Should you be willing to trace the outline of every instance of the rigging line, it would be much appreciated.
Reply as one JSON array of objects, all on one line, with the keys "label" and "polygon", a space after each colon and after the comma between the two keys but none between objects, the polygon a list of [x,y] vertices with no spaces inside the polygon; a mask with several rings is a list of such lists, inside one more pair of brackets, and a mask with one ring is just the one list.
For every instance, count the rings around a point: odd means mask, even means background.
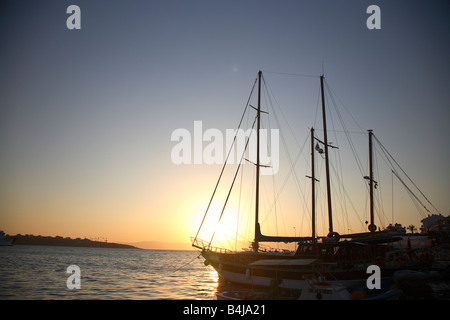
[{"label": "rigging line", "polygon": [[[289,160],[290,168],[289,172],[288,172],[276,199],[278,199],[287,183],[290,176],[294,176],[294,181],[299,195],[299,199],[303,199],[302,205],[305,212],[310,213],[305,196],[298,178],[296,172],[295,167],[302,154],[308,163],[310,157],[306,157],[303,151],[308,140],[308,134],[302,145],[300,145],[296,134],[294,134],[293,130],[288,121],[279,103],[276,98],[273,94],[272,95],[285,123],[287,124],[288,128],[296,143],[299,148],[299,151],[293,162],[291,155],[287,146],[286,139],[284,135],[283,131],[281,131],[283,146]],[[271,100],[270,100],[275,119],[278,125],[280,125],[277,115],[275,111],[274,105]],[[264,82],[268,92],[272,92],[272,89],[270,87],[266,82]],[[317,101],[319,104],[320,92],[319,90]],[[273,204],[276,206],[277,201]],[[302,219],[306,216],[302,215]]]},{"label": "rigging line", "polygon": [[[376,153],[379,154],[380,154],[381,157],[385,162],[391,169],[392,175],[392,194],[393,192],[393,178],[396,170],[394,165],[391,161],[390,157],[385,153],[388,152],[382,148],[384,147],[380,144],[378,144],[381,148],[381,152],[376,149]],[[377,172],[378,176],[377,177],[377,181],[380,181],[377,157],[373,158],[375,159],[377,168]],[[394,200],[393,193],[392,195],[392,206]],[[373,148],[375,149],[376,148],[376,144],[373,144]],[[417,208],[416,204],[413,200],[413,202],[416,207]],[[393,211],[392,209],[392,213],[393,215]]]},{"label": "rigging line", "polygon": [[[280,136],[281,134],[282,144],[284,149],[287,155],[288,160],[289,160],[290,169],[287,175],[282,188],[279,192],[277,199],[281,194],[281,192],[286,184],[289,177],[293,176],[293,178],[299,197],[299,199],[303,199],[302,205],[305,206],[306,201],[305,198],[299,179],[296,174],[295,169],[295,165],[299,159],[300,155],[303,155],[303,149],[306,143],[308,136],[305,140],[305,144],[304,142],[303,146],[295,159],[295,161],[292,161],[292,158],[288,150],[286,140],[283,133],[281,131]],[[276,116],[275,119],[277,120]]]},{"label": "rigging line", "polygon": [[[243,207],[242,212],[246,212],[249,207],[248,211],[251,211],[251,205],[254,204],[254,198],[255,194],[253,189],[249,188],[248,187],[248,191],[246,193],[245,199]],[[251,239],[247,237],[244,235],[252,233],[251,232],[251,228],[254,227],[253,221],[252,223],[250,223],[250,219],[244,219],[245,225],[243,229],[243,235],[239,235],[243,238],[246,239]],[[255,178],[256,174],[255,170],[251,170],[252,178],[250,182],[249,181],[249,185],[253,186],[255,183]],[[246,217],[246,215],[243,216]]]},{"label": "rigging line", "polygon": [[[253,121],[252,129],[248,138],[244,149],[237,169],[235,174],[230,188],[226,199],[221,213],[217,224],[219,224],[223,215],[232,190],[237,176],[240,168],[241,167],[247,147],[250,140],[251,135],[253,131],[253,129],[257,119],[260,115],[259,113],[255,118],[254,123]],[[213,234],[209,243],[210,246],[215,235],[216,231],[216,229]]]},{"label": "rigging line", "polygon": [[[275,235],[278,236],[278,222],[276,214],[276,206],[274,202],[273,205],[270,201],[269,192],[267,184],[262,181],[261,182],[261,194],[264,195],[262,198],[267,201],[265,203],[261,203],[261,208],[271,207],[270,210],[266,211],[264,216],[259,223],[264,224],[269,218],[273,218],[275,226]],[[271,211],[275,208],[275,215],[270,215]],[[284,225],[283,223],[284,231],[285,229]]]},{"label": "rigging line", "polygon": [[237,242],[239,227],[239,223],[241,207],[242,188],[244,169],[244,167],[241,171],[240,184],[239,190],[238,207],[237,216],[236,227],[235,246],[235,251],[237,251]]},{"label": "rigging line", "polygon": [[[374,192],[375,197],[376,199],[377,205],[375,208],[378,218],[382,227],[384,228],[385,224],[386,219],[387,221],[386,214],[384,208],[383,193],[381,192]],[[375,171],[376,177],[379,185],[381,180],[381,179],[379,167],[378,162],[378,158],[374,157],[373,161],[376,169]],[[375,147],[377,146],[373,146],[373,153],[376,154],[378,153],[378,148]]]},{"label": "rigging line", "polygon": [[278,126],[281,128],[275,112],[274,104],[273,103],[271,97],[272,95],[275,102],[279,109],[283,119],[287,125],[298,147],[299,146],[300,146],[296,137],[296,136],[293,131],[292,128],[286,118],[281,107],[272,90],[270,86],[268,85],[263,77],[264,86],[265,86],[267,92],[267,96],[274,115],[274,117],[276,121]]},{"label": "rigging line", "polygon": [[[305,144],[305,142],[301,148],[295,134],[293,132],[292,128],[286,118],[278,102],[273,94],[271,89],[263,77],[264,87],[265,85],[266,98],[269,102],[269,106],[270,106],[273,112],[277,124],[281,129],[280,123],[278,119],[277,114],[275,111],[274,105],[272,101],[271,96],[272,95],[275,101],[278,106],[283,118],[285,122],[288,126],[293,137],[297,145],[301,150],[296,159],[295,162],[292,162],[292,158],[287,147],[286,139],[284,135],[283,131],[280,130],[281,137],[284,149],[288,157],[291,168],[290,172],[287,176],[282,188],[278,193],[278,197],[277,198],[281,195],[281,191],[284,187],[289,177],[294,172],[294,165],[297,161],[299,157],[302,153]],[[300,185],[298,178],[294,173],[294,180],[297,187],[297,191],[300,196],[300,200],[303,195],[303,206],[305,206],[306,201]],[[275,206],[276,211],[276,206],[277,200],[272,206],[269,211],[269,214]]]},{"label": "rigging line", "polygon": [[[335,203],[339,204],[342,215],[335,215],[336,221],[340,224],[339,218],[342,219],[342,227],[345,231],[345,222],[349,226],[350,224],[348,218],[347,210],[346,205],[346,199],[345,194],[347,194],[342,177],[342,173],[340,176],[337,171],[340,168],[336,168],[331,162],[330,167],[333,173],[335,178],[330,181],[334,190],[338,190],[340,193],[333,198],[337,200]],[[334,212],[338,212],[337,210]],[[337,207],[337,205],[334,206]]]},{"label": "rigging line", "polygon": [[[400,169],[405,175],[408,179],[420,193],[425,199],[438,213],[440,212],[429,200],[425,195],[418,187],[398,163],[387,150],[384,146],[378,139],[374,134],[375,139],[381,147],[397,165]],[[430,211],[428,210],[427,210],[428,212]]]},{"label": "rigging line", "polygon": [[[273,201],[274,214],[275,224],[276,235],[278,236],[278,222],[277,202],[275,201],[276,197],[276,191],[277,189],[275,181],[275,176],[273,173],[273,165],[272,168],[272,173],[273,199],[274,203]],[[273,146],[272,145],[267,144],[267,148],[270,153],[271,157],[273,157],[272,150],[269,149]],[[269,129],[273,128],[272,127],[270,121],[270,117],[267,117],[268,125]],[[272,103],[268,94],[268,92],[266,92],[267,97],[264,97],[269,100],[272,105]]]},{"label": "rigging line", "polygon": [[[339,202],[342,211],[346,213],[346,205],[345,198],[343,195],[344,182],[343,180],[344,176],[342,172],[342,163],[339,150],[331,154],[332,157],[334,157],[336,165],[336,169],[333,165],[331,160],[331,166],[335,176],[339,183],[336,188],[333,181],[330,182],[333,184],[333,190],[336,190],[335,197]],[[327,105],[332,104],[339,119],[344,128],[345,128],[340,117],[340,114],[338,110],[335,102],[332,96],[328,90],[329,94],[324,97],[327,99]],[[337,131],[335,128],[335,122],[333,117],[333,113],[329,112],[328,115],[330,119],[333,130],[328,130],[328,132],[333,132],[335,140],[336,145],[339,145],[339,141],[338,137],[336,133]],[[348,217],[342,215],[342,225],[345,230],[345,218],[348,222]],[[339,217],[336,217],[336,219],[339,223]],[[329,99],[331,99],[331,104],[329,100]]]},{"label": "rigging line", "polygon": [[[241,211],[241,202],[243,189],[242,185],[244,180],[244,173],[245,165],[242,169],[241,174],[240,188],[239,197],[239,202],[236,223],[236,227],[235,246],[235,250],[237,250],[238,238],[239,235],[242,238],[246,239],[245,234],[249,232],[248,229],[248,220],[246,225],[244,228],[244,235],[239,234],[240,230],[239,225],[240,227],[241,212],[245,212],[248,202],[249,196],[250,195],[246,194],[245,202]],[[247,113],[246,126],[248,129],[249,125],[250,113]],[[254,87],[256,85],[257,81],[257,79],[255,79]],[[254,193],[249,189],[250,194],[253,195]],[[254,176],[253,175],[252,181],[250,185],[253,185],[253,180]],[[255,175],[254,171],[253,174]],[[252,201],[251,199],[250,202]]]},{"label": "rigging line", "polygon": [[[283,131],[280,130],[280,134],[282,142],[283,147],[287,155],[287,157],[291,166],[291,169],[295,168],[294,167],[291,156],[288,149],[285,137]],[[293,174],[295,183],[296,183],[297,188],[297,192],[299,192],[299,194],[303,196],[303,200],[305,204],[307,202],[306,201],[302,192],[298,178],[295,174]],[[279,108],[281,113],[291,132],[298,147],[299,146],[300,148],[300,146],[292,129],[285,117],[283,113],[281,108]],[[269,98],[273,112],[275,120],[279,128],[281,128],[277,115],[273,106],[273,104],[269,95]],[[263,81],[267,92],[271,92],[271,90],[268,86],[263,76]],[[274,95],[274,98],[278,105],[279,107],[279,105]],[[291,170],[292,173],[295,170]]]},{"label": "rigging line", "polygon": [[[237,234],[240,238],[241,239],[238,241],[236,241],[240,243],[245,242],[250,242],[253,240],[247,236],[245,232],[243,233],[237,233]],[[237,252],[237,249],[236,250]]]},{"label": "rigging line", "polygon": [[[418,203],[423,206],[424,210],[425,209],[429,214],[430,212],[426,207],[420,200],[405,183],[393,169],[392,171],[394,174],[396,176],[406,189],[410,195],[410,196],[415,198]],[[421,214],[424,219],[425,215]],[[420,213],[420,210],[419,211]]]},{"label": "rigging line", "polygon": [[287,173],[278,191],[277,196],[276,196],[274,205],[269,209],[269,213],[271,212],[275,203],[278,203],[278,199],[280,198],[281,194],[285,187],[288,181],[295,169],[295,166],[298,161],[298,160],[303,153],[303,150],[309,137],[306,137],[306,138],[301,149],[294,160],[293,164],[290,168],[290,169]]},{"label": "rigging line", "polygon": [[257,82],[256,78],[248,99],[239,123],[238,128],[236,131],[234,138],[229,150],[223,166],[217,182],[204,215],[203,218],[196,235],[194,239],[194,241],[196,240],[205,220],[206,217],[216,192],[221,179],[225,168],[232,150],[233,150],[235,142],[245,114],[248,108],[249,103],[254,91]]},{"label": "rigging line", "polygon": [[[273,208],[275,208],[275,215],[274,215],[276,235],[278,235],[278,223],[276,209],[276,204],[275,201],[268,212],[267,211],[262,222],[263,224],[267,219]],[[274,113],[273,104],[270,98],[269,91],[265,82],[264,98],[265,102],[266,105],[271,107]],[[267,132],[266,130],[266,140],[267,142],[265,146],[266,146],[267,150],[267,154],[271,154],[270,145],[269,147]],[[263,199],[268,199],[266,186],[263,181],[261,181],[263,190],[264,191],[266,195]],[[270,118],[271,117],[267,117],[268,125],[268,129],[271,129]],[[264,127],[264,124],[262,122],[261,127]],[[276,187],[274,184],[272,189]],[[270,206],[270,202],[269,205],[267,206]],[[264,76],[263,79],[264,81]],[[272,176],[274,179],[273,175]],[[275,189],[274,192],[275,194]]]},{"label": "rigging line", "polygon": [[326,79],[324,78],[327,89],[334,98],[335,96],[340,103],[344,109],[350,116],[361,131],[359,132],[364,133],[365,133],[365,130],[361,128],[361,127],[353,116],[353,114],[347,109],[345,105],[334,92],[330,85],[328,83]]},{"label": "rigging line", "polygon": [[[342,130],[328,130],[328,132],[339,133],[344,133],[355,134],[359,134],[364,135],[368,133],[364,132],[354,131]],[[317,131],[323,130],[321,129],[314,129]]]},{"label": "rigging line", "polygon": [[[251,241],[249,237],[246,235],[250,234],[250,228],[254,226],[253,222],[252,224],[251,222],[249,226],[249,219],[243,219],[242,223],[245,223],[245,226],[243,228],[239,228],[239,230],[236,230],[236,239],[234,240],[238,240],[240,238],[246,240]],[[249,202],[251,205],[254,201],[253,200],[254,192],[249,188],[246,198],[243,205],[243,213],[247,210]],[[254,179],[252,179],[252,182],[254,182]],[[251,211],[251,208],[248,210]],[[239,241],[234,241],[237,242]]]},{"label": "rigging line", "polygon": [[[269,202],[269,209],[266,214],[265,221],[269,216],[272,211],[274,211],[274,215],[276,235],[278,236],[279,229],[278,226],[278,217],[277,206],[278,202],[275,200],[277,199],[276,195],[277,187],[275,181],[275,175],[272,174],[273,196],[274,203],[271,206]],[[275,101],[279,107],[279,104],[272,92],[270,88],[263,77],[264,85],[266,90],[264,91],[265,93],[264,98],[265,96],[266,104],[270,107],[276,119],[276,114],[273,102],[272,101],[271,96],[272,94]],[[286,228],[284,224],[284,219],[281,219],[283,226],[284,231],[286,232]],[[268,121],[269,129],[271,128],[270,117],[268,117]],[[271,151],[267,143],[267,147],[271,155],[272,155]],[[282,128],[277,120],[276,120],[278,127]],[[284,120],[285,118],[280,107],[280,112],[282,113]],[[291,134],[292,133],[292,129],[290,126]],[[296,141],[297,145],[298,143],[297,139]],[[268,195],[266,198],[269,199]],[[295,140],[295,135],[294,138]],[[289,127],[289,123],[288,124]]]},{"label": "rigging line", "polygon": [[358,217],[360,221],[362,228],[364,229],[363,219],[361,220],[362,217],[358,215],[357,211],[354,205],[352,200],[347,191],[343,180],[342,168],[340,165],[340,161],[338,164],[341,170],[341,174],[340,176],[337,172],[337,168],[332,164],[334,163],[330,163],[330,168],[331,168],[338,183],[338,187],[334,185],[336,184],[332,181],[333,185],[333,188],[340,191],[342,199],[341,200],[338,196],[337,198],[338,202],[340,205],[345,214],[343,218],[342,216],[343,221],[346,221],[347,225],[351,226],[350,225],[349,219],[347,211],[347,201],[349,201],[350,205],[353,209],[354,212]]},{"label": "rigging line", "polygon": [[[239,228],[240,224],[241,204],[243,188],[242,186],[244,178],[244,172],[245,166],[244,166],[241,171],[239,194],[238,207],[236,223],[235,247],[235,251],[237,251],[238,237],[239,236],[242,238],[246,238],[244,237],[239,234],[240,230]],[[249,127],[249,123],[250,113],[247,113],[246,126],[247,127]],[[244,203],[244,208],[241,210],[244,212],[247,205],[247,203]],[[254,86],[256,84],[257,80],[256,78]],[[247,198],[248,200],[248,196],[247,194]],[[244,228],[244,232],[245,234],[245,230]]]},{"label": "rigging line", "polygon": [[[357,152],[352,139],[351,138],[349,134],[350,133],[343,119],[342,115],[334,98],[334,96],[335,96],[327,82],[326,83],[326,88],[329,94],[336,112],[343,128],[351,149],[361,174],[361,176],[364,176],[364,173],[361,161],[358,156]],[[361,130],[362,131],[357,133],[362,133],[366,134],[356,122],[351,114],[346,110]],[[341,103],[343,106],[345,110],[345,106]]]},{"label": "rigging line", "polygon": [[275,74],[286,75],[292,76],[305,77],[315,78],[319,78],[320,77],[316,75],[302,74],[288,73],[282,72],[266,71],[262,71],[265,73]]},{"label": "rigging line", "polygon": [[319,113],[321,109],[321,87],[319,82],[318,87],[317,95],[316,106],[315,115],[314,119],[314,123],[313,127],[316,128],[317,126],[317,124]]},{"label": "rigging line", "polygon": [[[344,109],[351,117],[355,123],[359,128],[362,131],[357,133],[363,133],[362,129],[356,121],[353,116],[345,107],[345,106],[334,93],[327,81],[326,83],[326,88],[331,99],[332,103],[340,121],[343,128],[348,142],[359,170],[362,177],[364,176],[364,173],[362,164],[357,152],[353,141],[350,136],[350,132],[347,127],[345,123],[345,122],[336,102],[335,97],[339,100]],[[366,188],[368,189],[368,187],[366,184]]]},{"label": "rigging line", "polygon": [[173,273],[177,272],[193,262],[194,260],[199,258],[200,257],[202,253],[198,254],[200,255],[194,257],[192,260],[185,264],[184,264],[180,267],[174,270]]},{"label": "rigging line", "polygon": [[406,190],[412,201],[412,202],[423,219],[426,216],[423,214],[419,205],[420,203],[425,210],[426,211],[430,213],[430,212],[426,207],[418,198],[406,184],[399,176],[395,169],[391,169],[393,176],[395,175],[404,187]]}]

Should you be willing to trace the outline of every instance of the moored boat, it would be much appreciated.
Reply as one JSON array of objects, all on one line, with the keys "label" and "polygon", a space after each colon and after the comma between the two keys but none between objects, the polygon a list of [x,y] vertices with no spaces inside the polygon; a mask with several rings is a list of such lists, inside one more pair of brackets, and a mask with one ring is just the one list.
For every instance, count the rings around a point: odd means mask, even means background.
[{"label": "moored boat", "polygon": [[[369,145],[369,175],[362,177],[368,182],[370,198],[370,221],[366,222],[369,232],[363,233],[341,235],[334,230],[331,197],[331,192],[329,154],[328,148],[338,148],[328,142],[326,124],[324,89],[324,77],[320,75],[324,141],[318,139],[311,127],[311,171],[312,197],[312,236],[269,236],[262,234],[259,219],[259,195],[260,167],[264,167],[259,161],[260,129],[260,123],[261,113],[267,113],[261,110],[261,94],[262,72],[260,71],[257,78],[258,86],[258,103],[257,108],[250,106],[258,112],[255,118],[257,139],[256,172],[256,187],[254,236],[250,251],[231,251],[212,246],[213,235],[210,241],[202,241],[197,237],[203,224],[204,218],[197,234],[192,241],[192,246],[201,250],[206,265],[211,265],[224,280],[257,287],[264,287],[269,288],[275,286],[287,289],[305,290],[311,286],[306,279],[320,272],[324,280],[334,286],[342,287],[359,286],[365,284],[368,276],[367,268],[372,265],[377,265],[382,268],[382,279],[391,279],[394,272],[407,268],[413,270],[431,262],[414,259],[411,249],[398,249],[393,244],[403,238],[391,234],[387,231],[378,231],[375,224],[374,203],[374,190],[377,186],[378,182],[374,180],[372,156],[373,131],[368,129]],[[328,234],[324,237],[317,236],[315,229],[315,189],[314,154],[316,150],[325,160],[327,196],[328,222]],[[261,242],[272,243],[294,243],[298,245],[296,252],[286,253],[263,251],[260,246]],[[205,214],[206,215],[215,195],[216,188],[212,196]],[[229,192],[219,219],[221,219],[229,197]],[[398,259],[407,254],[409,259]],[[239,171],[239,165],[235,177]]]}]

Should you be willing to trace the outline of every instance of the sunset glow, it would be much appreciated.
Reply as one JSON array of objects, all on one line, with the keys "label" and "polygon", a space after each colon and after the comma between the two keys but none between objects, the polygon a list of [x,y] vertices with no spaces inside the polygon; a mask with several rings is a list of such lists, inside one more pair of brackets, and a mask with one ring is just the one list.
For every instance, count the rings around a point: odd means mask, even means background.
[{"label": "sunset glow", "polygon": [[[447,217],[450,210],[447,184],[450,179],[447,125],[450,120],[448,2],[381,1],[382,29],[367,29],[367,4],[360,1],[281,1],[138,1],[128,2],[76,1],[81,10],[81,29],[67,29],[67,4],[44,1],[27,2],[26,9],[12,1],[3,7],[0,21],[1,57],[0,120],[1,175],[0,196],[0,229],[11,235],[22,234],[90,238],[100,237],[119,243],[157,242],[171,244],[171,248],[190,249],[190,240],[197,232],[220,174],[227,150],[227,130],[236,129],[259,70],[263,71],[267,94],[262,97],[262,125],[266,132],[278,132],[280,159],[276,174],[261,176],[260,220],[262,232],[268,235],[310,236],[311,232],[311,199],[309,130],[314,125],[318,139],[323,136],[319,99],[319,77],[323,72],[328,85],[327,98],[330,139],[340,150],[332,150],[335,227],[341,233],[366,231],[368,215],[367,169],[368,159],[367,130],[371,129],[439,211]],[[255,165],[245,159],[220,224],[218,220],[240,158],[235,154],[233,166],[226,173],[198,237],[209,242],[215,230],[214,243],[233,249],[247,248],[254,235],[255,190]],[[378,178],[376,224],[381,228],[393,222],[420,227],[420,220],[428,213],[414,201],[398,179],[388,170],[382,173],[388,161],[382,158],[377,163]],[[317,153],[317,233],[326,235],[328,227],[323,157]],[[190,163],[177,162],[171,157],[179,141],[172,139],[174,132],[189,132]],[[206,152],[211,158],[220,154],[213,147],[219,132],[223,138],[223,163],[210,163],[202,158]],[[256,111],[249,107],[242,121],[244,129],[251,128]],[[355,144],[344,146],[347,135],[339,124],[342,116],[348,123],[347,131]],[[357,151],[360,156],[359,165],[352,157]],[[197,124],[202,124],[202,132],[196,136]],[[293,166],[298,180],[289,175]],[[378,147],[377,156],[384,156],[382,148]],[[202,161],[195,162],[196,149]]]}]

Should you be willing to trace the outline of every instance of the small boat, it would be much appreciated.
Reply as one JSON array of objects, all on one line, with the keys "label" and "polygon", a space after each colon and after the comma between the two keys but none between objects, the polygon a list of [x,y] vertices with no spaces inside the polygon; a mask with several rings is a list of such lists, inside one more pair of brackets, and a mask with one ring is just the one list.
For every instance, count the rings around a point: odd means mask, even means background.
[{"label": "small boat", "polygon": [[352,300],[352,296],[348,290],[344,286],[340,285],[333,285],[328,282],[323,281],[322,277],[319,276],[318,278],[307,279],[308,286],[302,290],[298,300]]}]

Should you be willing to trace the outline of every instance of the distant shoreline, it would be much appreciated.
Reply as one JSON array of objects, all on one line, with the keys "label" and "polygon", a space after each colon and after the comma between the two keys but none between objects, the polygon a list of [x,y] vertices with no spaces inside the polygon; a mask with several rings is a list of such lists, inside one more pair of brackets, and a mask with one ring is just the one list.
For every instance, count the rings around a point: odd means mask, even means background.
[{"label": "distant shoreline", "polygon": [[101,241],[93,241],[85,238],[83,239],[80,238],[72,239],[68,237],[62,237],[58,236],[54,237],[46,236],[23,235],[17,234],[19,235],[13,236],[15,239],[12,245],[17,245],[56,246],[79,247],[111,248],[132,249],[141,249],[131,245],[105,242]]}]

